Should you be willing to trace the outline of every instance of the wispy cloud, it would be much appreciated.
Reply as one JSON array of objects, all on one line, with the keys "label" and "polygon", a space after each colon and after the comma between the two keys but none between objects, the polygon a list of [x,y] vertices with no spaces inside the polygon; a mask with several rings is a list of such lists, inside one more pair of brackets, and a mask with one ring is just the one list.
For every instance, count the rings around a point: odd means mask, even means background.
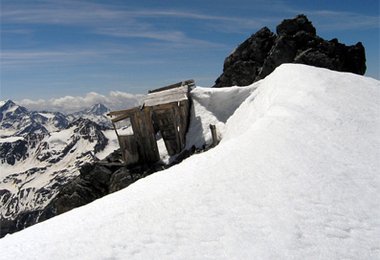
[{"label": "wispy cloud", "polygon": [[[19,6],[13,5],[6,6],[2,11],[2,19],[3,23],[26,24],[73,25],[93,28],[95,33],[100,33],[118,37],[133,37],[167,41],[172,41],[179,42],[180,39],[188,40],[189,37],[183,37],[184,31],[162,29],[154,24],[159,19],[171,19],[172,24],[177,24],[178,19],[185,20],[195,20],[204,22],[202,26],[217,28],[221,31],[226,30],[230,32],[239,32],[243,29],[248,29],[257,28],[268,22],[268,18],[249,18],[206,14],[194,11],[173,10],[129,9],[118,9],[110,5],[105,5],[88,2],[77,2],[65,1],[58,3],[56,2],[52,3],[48,1],[43,4]],[[120,27],[124,28],[124,33],[120,33]]]},{"label": "wispy cloud", "polygon": [[[157,19],[169,19],[176,24],[177,19],[203,21],[202,26],[212,28],[230,33],[239,33],[247,29],[254,30],[266,25],[275,25],[283,18],[284,14],[293,14],[304,13],[315,17],[324,29],[355,29],[363,27],[379,28],[379,17],[364,15],[358,13],[311,9],[297,9],[283,1],[258,1],[255,6],[263,10],[266,15],[258,16],[251,18],[226,15],[212,15],[192,10],[162,9],[134,9],[116,6],[83,1],[43,1],[38,4],[4,4],[1,12],[2,18],[2,23],[27,24],[54,24],[80,26],[93,28],[93,32],[118,37],[129,37],[144,38],[168,42],[173,41],[188,40],[188,36],[184,37],[185,31],[164,29],[154,25]],[[270,17],[268,11],[272,12]],[[274,12],[278,15],[273,16]]]},{"label": "wispy cloud", "polygon": [[30,110],[35,111],[50,111],[54,112],[57,111],[61,112],[68,113],[76,112],[81,110],[86,109],[98,103],[101,103],[113,110],[125,109],[139,105],[144,95],[136,95],[124,92],[116,91],[111,91],[108,95],[104,95],[94,92],[87,93],[85,96],[66,96],[58,98],[48,99],[49,100],[42,99],[36,100],[24,99],[16,102],[20,105],[24,106]]},{"label": "wispy cloud", "polygon": [[324,30],[332,30],[330,31],[339,30],[368,29],[380,28],[380,16],[373,16],[365,15],[357,13],[349,12],[343,12],[327,10],[316,10],[314,11],[306,11],[306,13],[316,18],[317,25],[319,29]]},{"label": "wispy cloud", "polygon": [[151,39],[169,42],[179,42],[183,41],[188,37],[183,33],[184,32],[172,30],[174,31],[160,31],[148,30],[146,29],[141,31],[139,30],[132,29],[132,30],[128,28],[118,28],[115,27],[111,28],[101,28],[97,30],[96,29],[96,33],[110,36],[118,37],[133,38],[142,38]]},{"label": "wispy cloud", "polygon": [[88,56],[92,56],[97,55],[99,54],[94,52],[88,51],[74,51],[76,52],[68,51],[16,51],[5,51],[1,53],[1,58],[4,60],[24,60],[38,58],[47,58],[45,57],[54,58],[69,57]]},{"label": "wispy cloud", "polygon": [[15,51],[3,50],[1,51],[0,56],[1,65],[4,66],[3,69],[9,68],[11,66],[19,66],[26,65],[24,66],[37,65],[55,64],[68,63],[76,63],[85,62],[92,59],[92,60],[104,57],[110,53],[100,50],[89,50],[67,49],[64,50],[19,50]]},{"label": "wispy cloud", "polygon": [[314,25],[320,31],[328,31],[351,30],[361,29],[363,30],[380,28],[380,15],[368,15],[356,12],[340,11],[324,9],[301,9],[293,7],[289,5],[283,8],[284,12],[295,15],[301,13],[306,15],[312,20]]},{"label": "wispy cloud", "polygon": [[256,26],[261,24],[263,19],[258,18],[252,19],[239,17],[211,15],[192,11],[170,10],[134,9],[136,10],[118,9],[108,6],[86,2],[74,2],[75,6],[71,2],[63,1],[60,5],[47,3],[35,7],[27,6],[22,7],[18,6],[10,6],[2,10],[2,20],[6,23],[21,23],[60,24],[70,24],[79,25],[104,24],[110,22],[114,22],[118,20],[124,23],[133,23],[139,20],[150,18],[171,18],[184,19],[232,23],[244,26]]},{"label": "wispy cloud", "polygon": [[63,1],[59,2],[59,1],[43,1],[39,2],[27,3],[21,4],[13,2],[3,4],[1,13],[3,23],[30,24],[66,24],[87,25],[104,23],[106,21],[113,21],[116,19],[125,19],[123,12],[105,7],[101,5],[88,2],[83,2],[77,1],[73,2]]},{"label": "wispy cloud", "polygon": [[[283,19],[293,17],[300,13],[306,14],[323,38],[323,32],[332,32],[339,38],[350,34],[348,38],[356,38],[354,34],[367,28],[379,28],[379,17],[352,12],[345,12],[326,10],[317,6],[310,8],[311,4],[296,5],[290,1],[274,0],[254,0],[247,4],[226,2],[215,8],[210,4],[199,6],[193,3],[183,3],[170,6],[166,3],[154,4],[149,7],[144,7],[144,3],[133,3],[133,8],[130,1],[53,0],[32,1],[22,0],[20,1],[2,1],[1,16],[1,33],[2,43],[0,55],[3,88],[11,89],[20,85],[31,88],[49,86],[62,80],[61,90],[64,86],[78,89],[102,91],[99,86],[111,88],[110,82],[120,80],[111,87],[138,85],[142,82],[154,82],[158,79],[164,79],[199,73],[210,78],[211,68],[221,67],[223,59],[234,46],[263,26],[267,26],[272,29]],[[35,77],[35,79],[20,80],[21,73]],[[19,91],[7,91],[13,95],[21,96]]]}]

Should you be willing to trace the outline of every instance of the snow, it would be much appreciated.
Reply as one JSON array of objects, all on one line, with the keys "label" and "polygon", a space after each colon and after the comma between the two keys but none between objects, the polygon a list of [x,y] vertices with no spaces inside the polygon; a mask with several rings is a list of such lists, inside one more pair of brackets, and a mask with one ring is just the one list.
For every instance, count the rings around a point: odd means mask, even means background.
[{"label": "snow", "polygon": [[39,116],[40,115],[48,119],[53,118],[55,117],[54,113],[47,113],[39,112]]},{"label": "snow", "polygon": [[[218,122],[227,122],[219,130],[223,138],[220,144],[207,152],[192,156],[180,164],[142,179],[125,189],[4,238],[0,240],[0,259],[232,259],[380,259],[380,177],[379,173],[380,143],[379,133],[380,117],[380,81],[348,73],[341,73],[304,65],[286,64],[279,67],[265,79],[254,84],[250,90],[230,89],[206,90],[215,100],[203,106],[223,105],[227,110],[239,91],[247,91],[247,98],[236,110],[232,109],[223,116],[216,110],[199,115],[199,121]],[[199,104],[210,99],[195,98]],[[199,89],[199,96],[205,94]]]},{"label": "snow", "polygon": [[243,88],[239,87],[234,87],[218,89],[206,88],[194,88],[191,92],[193,103],[191,114],[191,123],[186,138],[187,142],[186,147],[188,150],[191,146],[195,146],[199,148],[206,144],[207,145],[211,144],[212,140],[211,132],[209,127],[210,123],[216,126],[219,140],[221,139],[225,128],[225,124],[227,120],[245,99],[256,89],[255,85]]},{"label": "snow", "polygon": [[73,134],[73,127],[71,128],[66,129],[59,131],[50,133],[50,134],[49,138],[48,136],[46,141],[52,149],[57,149],[55,150],[62,149],[66,146],[69,141],[70,143],[70,139]]},{"label": "snow", "polygon": [[7,110],[3,112],[3,114],[7,113],[11,113],[17,110],[18,107],[19,109],[19,106],[18,105],[14,105],[12,106]]},{"label": "snow", "polygon": [[23,140],[25,138],[21,137],[7,137],[5,138],[0,138],[0,143],[10,142],[9,143],[15,142],[19,140]]},{"label": "snow", "polygon": [[161,137],[157,139],[157,145],[159,152],[161,160],[163,163],[168,164],[170,163],[171,156],[168,153],[167,149],[165,145],[164,139],[160,136]]},{"label": "snow", "polygon": [[108,156],[110,154],[117,149],[120,149],[117,136],[115,132],[115,130],[104,130],[106,131],[102,131],[106,138],[108,139],[108,143],[106,147],[101,151],[95,154],[95,156],[101,160]]}]

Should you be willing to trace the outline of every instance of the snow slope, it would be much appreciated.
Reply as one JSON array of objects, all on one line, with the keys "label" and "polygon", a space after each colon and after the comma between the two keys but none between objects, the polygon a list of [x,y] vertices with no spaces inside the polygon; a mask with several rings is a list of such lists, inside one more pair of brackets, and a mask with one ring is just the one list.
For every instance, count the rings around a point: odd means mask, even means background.
[{"label": "snow slope", "polygon": [[380,259],[380,253],[380,159],[379,117],[380,83],[376,80],[352,74],[335,72],[303,65],[283,64],[265,79],[254,84],[255,90],[226,122],[221,144],[205,153],[195,155],[178,165],[143,179],[123,190],[112,194],[90,204],[0,239],[0,259],[233,259]]}]

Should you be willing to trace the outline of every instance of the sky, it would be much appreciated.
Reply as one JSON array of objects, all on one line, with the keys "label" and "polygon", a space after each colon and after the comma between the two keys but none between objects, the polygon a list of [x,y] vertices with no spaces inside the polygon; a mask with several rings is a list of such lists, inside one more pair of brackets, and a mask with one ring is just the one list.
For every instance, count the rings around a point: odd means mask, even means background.
[{"label": "sky", "polygon": [[292,18],[301,13],[307,15],[317,30],[317,34],[327,40],[334,38],[347,45],[352,45],[361,40],[366,49],[367,63],[366,75],[380,80],[379,51],[379,0],[343,1],[281,1],[260,0],[208,1],[201,0],[183,1],[164,1],[142,0],[138,1],[118,0],[109,1],[71,0],[0,0],[1,4],[1,76],[0,100],[10,99],[32,103],[38,100],[42,105],[44,101],[59,99],[63,97],[79,97],[83,100],[98,95],[105,98],[116,93],[142,94],[152,89],[187,79],[194,79],[199,86],[211,86],[222,71],[224,59],[244,40],[264,26],[275,32],[275,27],[284,19]]}]

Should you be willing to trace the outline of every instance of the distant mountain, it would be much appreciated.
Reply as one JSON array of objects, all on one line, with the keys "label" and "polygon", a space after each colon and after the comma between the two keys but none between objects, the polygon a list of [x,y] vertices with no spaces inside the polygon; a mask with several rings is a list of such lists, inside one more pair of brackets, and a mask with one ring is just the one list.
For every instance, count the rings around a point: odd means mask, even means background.
[{"label": "distant mountain", "polygon": [[104,105],[98,104],[87,110],[77,113],[71,117],[58,112],[31,112],[10,100],[0,102],[0,199],[1,203],[0,214],[0,222],[5,223],[10,223],[22,214],[42,208],[56,195],[60,187],[68,182],[79,174],[79,169],[83,164],[101,159],[119,147],[113,130],[105,130],[110,126],[109,120],[105,115],[109,110]]},{"label": "distant mountain", "polygon": [[65,129],[69,124],[69,122],[65,115],[59,112],[48,112],[44,111],[42,112],[31,112],[31,115],[34,120],[39,123],[43,125],[49,132],[56,131],[61,129]]},{"label": "distant mountain", "polygon": [[110,118],[107,117],[107,113],[111,110],[102,104],[96,104],[91,107],[87,109],[77,112],[68,115],[67,118],[72,121],[77,120],[75,119],[81,118],[88,119],[99,124],[102,128],[106,129],[110,129],[112,126],[110,119]]},{"label": "distant mountain", "polygon": [[46,135],[50,132],[59,130],[64,129],[68,126],[69,122],[65,115],[61,113],[57,112],[30,112],[24,107],[18,105],[11,100],[7,100],[9,101],[2,102],[3,104],[0,108],[0,137],[19,136],[25,136],[31,133],[35,134]]},{"label": "distant mountain", "polygon": [[49,132],[43,126],[34,121],[27,109],[14,103],[12,100],[6,100],[0,108],[0,137],[17,136],[24,136],[29,130],[36,134],[46,134]]},{"label": "distant mountain", "polygon": [[97,115],[103,115],[107,114],[110,110],[111,109],[107,108],[105,105],[98,103],[100,104],[96,104],[87,111],[87,113]]}]

